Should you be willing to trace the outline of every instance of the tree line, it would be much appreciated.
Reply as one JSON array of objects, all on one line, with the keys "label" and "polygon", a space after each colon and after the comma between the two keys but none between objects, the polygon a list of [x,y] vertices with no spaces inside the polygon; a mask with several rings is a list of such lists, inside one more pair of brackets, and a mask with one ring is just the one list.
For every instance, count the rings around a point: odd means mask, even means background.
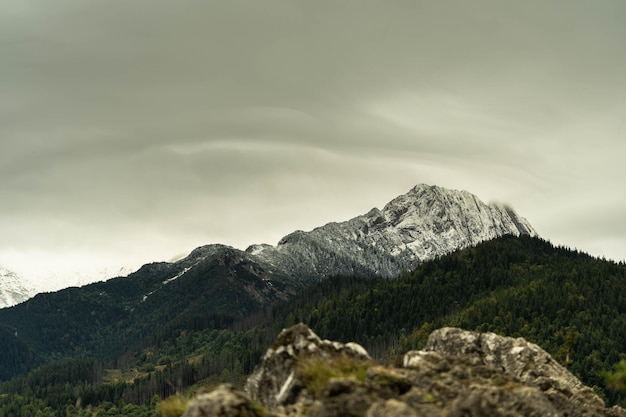
[{"label": "tree line", "polygon": [[[543,347],[589,386],[593,387],[612,404],[622,401],[621,393],[607,389],[603,376],[617,363],[626,358],[623,348],[626,344],[626,265],[595,258],[574,250],[555,246],[544,240],[526,236],[516,237],[506,236],[423,263],[416,270],[391,280],[367,277],[333,277],[306,288],[290,301],[264,306],[243,318],[217,313],[183,315],[135,343],[121,355],[107,360],[82,356],[38,368],[0,386],[0,403],[20,404],[27,399],[44,417],[47,410],[58,415],[74,415],[98,409],[106,416],[124,409],[129,415],[148,416],[158,412],[159,401],[171,395],[222,382],[242,383],[283,328],[302,321],[325,339],[360,342],[375,358],[394,364],[406,350],[422,347],[431,331],[442,326],[455,326],[483,332],[491,331],[504,335],[524,338]],[[109,376],[113,369],[133,376],[114,380]]]}]

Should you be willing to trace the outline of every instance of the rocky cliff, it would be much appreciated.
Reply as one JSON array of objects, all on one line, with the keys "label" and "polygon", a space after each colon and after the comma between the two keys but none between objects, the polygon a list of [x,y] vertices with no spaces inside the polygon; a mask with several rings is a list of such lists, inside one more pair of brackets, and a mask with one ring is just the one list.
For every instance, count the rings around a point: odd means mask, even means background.
[{"label": "rocky cliff", "polygon": [[365,214],[343,222],[333,222],[309,231],[295,231],[282,238],[276,246],[264,244],[252,245],[244,251],[218,244],[212,244],[196,248],[189,256],[172,264],[158,263],[159,269],[171,276],[142,295],[147,299],[153,298],[162,291],[171,289],[170,282],[183,281],[194,275],[210,276],[206,272],[217,266],[227,266],[231,279],[243,284],[242,273],[246,274],[244,295],[260,303],[289,298],[296,292],[313,281],[339,275],[377,276],[391,278],[416,268],[421,262],[504,235],[537,235],[533,227],[510,207],[499,204],[486,204],[469,192],[421,184],[386,204],[382,210],[375,208]]},{"label": "rocky cliff", "polygon": [[382,210],[375,208],[365,214],[343,222],[333,222],[317,228],[309,232],[297,231],[283,237],[276,246],[264,245],[253,245],[246,251],[259,261],[279,268],[291,276],[317,278],[335,275],[354,275],[394,277],[405,271],[415,269],[419,263],[490,239],[509,234],[517,236],[537,234],[527,220],[517,214],[512,208],[502,204],[486,204],[473,194],[420,183],[405,194],[397,197],[384,206]]},{"label": "rocky cliff", "polygon": [[520,338],[503,337],[490,333],[481,334],[454,328],[442,328],[432,333],[424,349],[406,353],[401,367],[385,367],[376,365],[362,347],[353,343],[344,344],[322,340],[304,325],[297,325],[281,332],[273,346],[269,348],[260,364],[248,380],[244,392],[225,384],[212,392],[201,394],[190,402],[184,417],[214,416],[285,417],[307,416],[314,417],[362,416],[369,417],[397,416],[406,417],[435,416],[500,416],[504,417],[525,416],[597,416],[626,417],[626,411],[620,407],[606,408],[602,400],[589,388],[585,386],[541,348]]}]

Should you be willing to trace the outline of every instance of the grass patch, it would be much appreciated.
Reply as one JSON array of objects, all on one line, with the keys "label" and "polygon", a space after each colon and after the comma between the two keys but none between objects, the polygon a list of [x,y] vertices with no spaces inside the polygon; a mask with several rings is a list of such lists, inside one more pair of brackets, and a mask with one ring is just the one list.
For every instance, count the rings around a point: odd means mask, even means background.
[{"label": "grass patch", "polygon": [[368,361],[356,361],[343,356],[332,358],[331,361],[313,357],[302,358],[297,363],[297,368],[300,372],[304,383],[308,391],[312,393],[315,397],[319,397],[326,383],[332,378],[350,378],[362,383],[366,379],[367,369],[374,364]]},{"label": "grass patch", "polygon": [[162,417],[179,417],[183,414],[187,407],[188,401],[183,395],[178,394],[171,396],[166,399],[162,400],[159,404],[159,408],[161,412]]},{"label": "grass patch", "polygon": [[270,415],[263,405],[255,401],[251,401],[249,405],[250,408],[255,415],[255,416],[260,417],[270,417]]},{"label": "grass patch", "polygon": [[423,400],[424,402],[429,404],[433,404],[437,403],[437,399],[436,398],[433,394],[429,393],[425,393],[423,396]]}]

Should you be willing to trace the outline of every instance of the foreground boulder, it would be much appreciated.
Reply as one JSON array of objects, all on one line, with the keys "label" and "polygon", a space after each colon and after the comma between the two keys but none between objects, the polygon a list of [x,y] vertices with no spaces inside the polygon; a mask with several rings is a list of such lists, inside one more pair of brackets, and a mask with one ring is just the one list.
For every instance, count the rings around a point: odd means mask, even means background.
[{"label": "foreground boulder", "polygon": [[301,324],[282,331],[247,382],[244,393],[229,386],[222,386],[212,393],[202,395],[192,402],[185,416],[214,416],[337,417],[341,416],[368,417],[398,416],[402,417],[503,416],[565,416],[572,417],[595,416],[626,417],[626,412],[620,407],[606,408],[602,400],[539,347],[520,338],[515,339],[488,333],[479,333],[444,327],[432,333],[424,350],[406,353],[402,369],[377,366],[362,347],[354,343],[342,344],[321,339],[307,327]]},{"label": "foreground boulder", "polygon": [[209,393],[204,393],[200,394],[191,400],[182,417],[210,417],[214,416],[227,417],[266,417],[268,414],[263,407],[256,403],[252,402],[246,394],[237,390],[232,385],[224,384],[213,391]]},{"label": "foreground boulder", "polygon": [[[309,406],[327,381],[334,376],[365,371],[373,362],[365,349],[354,343],[344,344],[321,339],[305,325],[299,324],[281,332],[273,346],[269,348],[259,365],[248,379],[245,389],[250,396],[272,410],[280,409],[287,412],[286,408],[298,410]],[[298,403],[298,407],[289,407]]]},{"label": "foreground boulder", "polygon": [[[493,333],[479,333],[453,328],[443,328],[435,331],[430,335],[424,351],[429,352],[436,352],[443,357],[461,357],[470,362],[501,370],[506,374],[518,379],[522,383],[538,387],[554,402],[558,401],[557,397],[563,396],[579,407],[589,407],[604,408],[604,403],[591,388],[587,387],[549,354],[537,345],[529,342],[522,338],[513,338],[499,336]],[[405,366],[410,365],[420,358],[421,352],[409,352],[405,357]]]}]

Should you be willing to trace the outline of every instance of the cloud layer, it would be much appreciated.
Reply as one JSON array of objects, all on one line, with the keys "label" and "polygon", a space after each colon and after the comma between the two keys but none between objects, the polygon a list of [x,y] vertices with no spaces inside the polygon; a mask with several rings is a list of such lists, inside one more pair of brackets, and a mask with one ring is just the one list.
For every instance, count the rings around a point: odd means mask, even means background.
[{"label": "cloud layer", "polygon": [[0,40],[4,58],[0,68],[0,229],[0,264],[49,280],[51,268],[59,278],[52,286],[69,285],[63,274],[93,266],[133,265],[181,254],[200,244],[220,242],[242,247],[259,242],[275,243],[285,233],[359,215],[422,182],[469,190],[485,200],[509,201],[546,239],[619,260],[626,258],[626,199],[623,190],[626,121],[626,52],[626,4],[621,1],[498,1],[384,2],[214,1],[112,0],[106,2],[63,0],[53,2],[10,0],[0,5]]}]

